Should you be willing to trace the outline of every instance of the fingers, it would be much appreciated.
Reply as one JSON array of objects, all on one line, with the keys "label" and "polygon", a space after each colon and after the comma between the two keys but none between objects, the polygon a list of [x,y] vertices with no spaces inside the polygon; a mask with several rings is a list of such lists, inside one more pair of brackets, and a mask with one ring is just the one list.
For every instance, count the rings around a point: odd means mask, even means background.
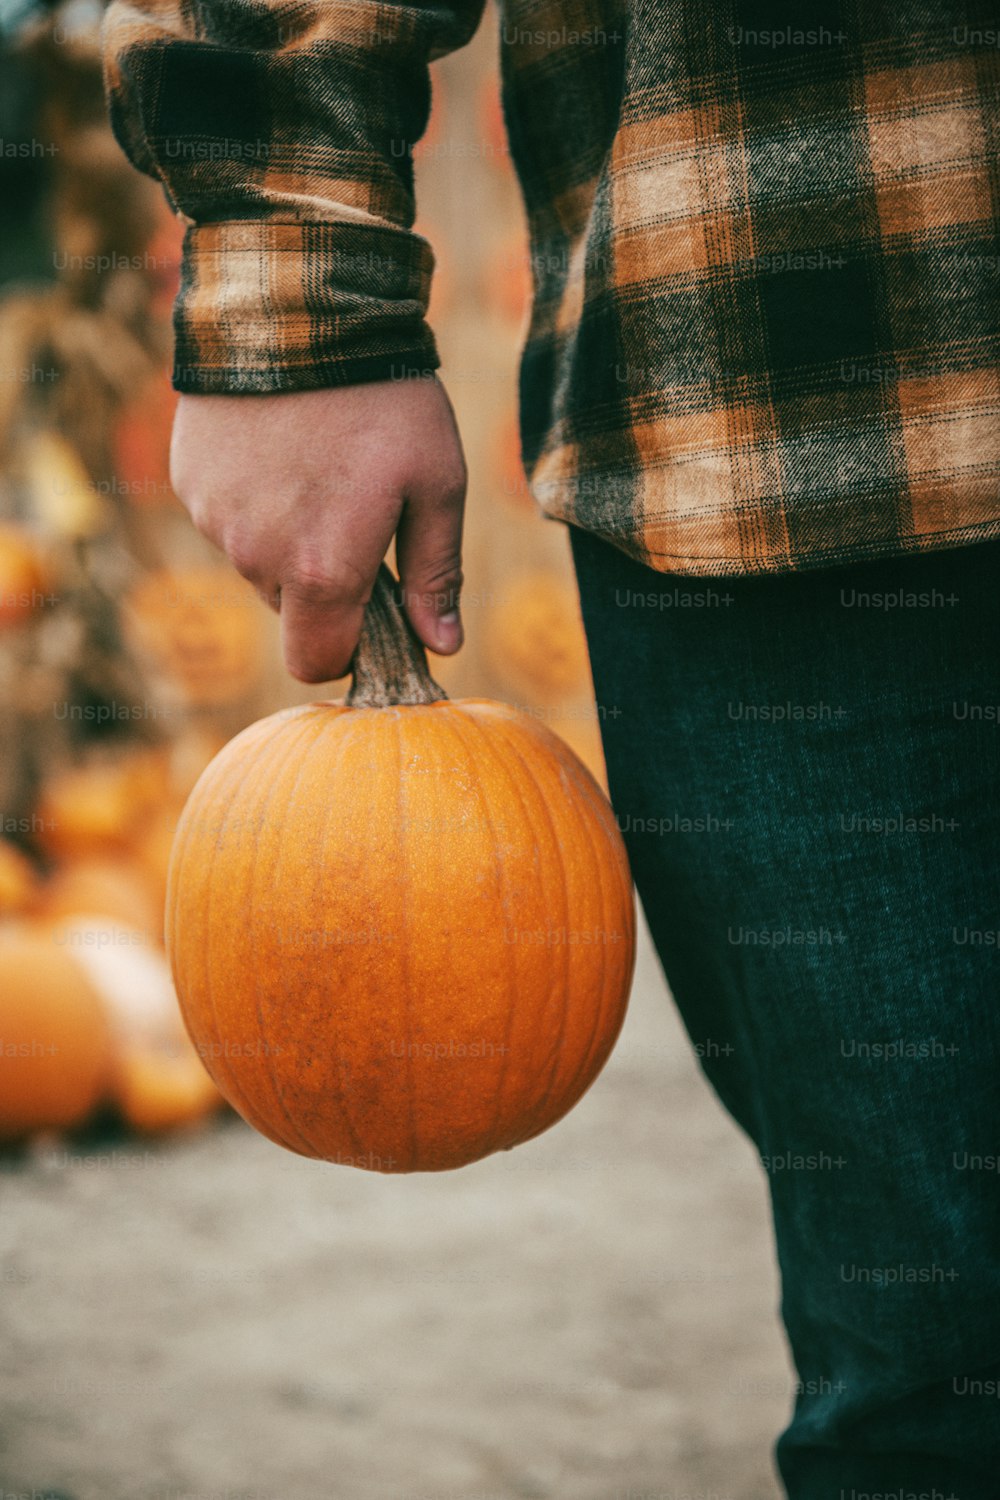
[{"label": "fingers", "polygon": [[290,569],[280,585],[280,615],[285,663],[290,674],[304,683],[316,683],[342,677],[347,673],[360,634],[365,608],[378,566],[377,560],[369,568],[359,569],[344,563],[306,569],[300,565]]},{"label": "fingers", "polygon": [[462,646],[463,634],[459,603],[462,582],[461,549],[465,486],[464,474],[447,488],[437,487],[425,497],[415,496],[406,501],[397,531],[396,554],[405,608],[413,629],[425,646],[440,654],[452,654]]}]

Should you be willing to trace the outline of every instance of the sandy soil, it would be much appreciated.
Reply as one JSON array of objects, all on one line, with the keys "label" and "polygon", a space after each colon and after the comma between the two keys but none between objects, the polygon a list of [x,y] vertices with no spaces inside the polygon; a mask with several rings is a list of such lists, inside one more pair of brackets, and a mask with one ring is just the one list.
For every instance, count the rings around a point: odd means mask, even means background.
[{"label": "sandy soil", "polygon": [[649,950],[644,952],[627,1029],[605,1074],[568,1120],[534,1143],[452,1175],[395,1179],[303,1161],[269,1145],[236,1120],[164,1146],[121,1139],[36,1151],[30,1160],[4,1163],[0,1184],[0,1500],[58,1492],[75,1500],[668,1500],[775,1500],[770,1447],[790,1404],[791,1377],[774,1311],[777,1295],[762,1171],[696,1071]]}]

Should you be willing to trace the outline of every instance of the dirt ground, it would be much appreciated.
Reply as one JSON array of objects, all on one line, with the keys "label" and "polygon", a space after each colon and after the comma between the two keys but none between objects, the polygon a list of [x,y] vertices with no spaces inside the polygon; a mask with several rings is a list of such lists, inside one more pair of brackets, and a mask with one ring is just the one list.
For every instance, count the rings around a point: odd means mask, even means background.
[{"label": "dirt ground", "polygon": [[648,947],[642,955],[629,1021],[608,1069],[574,1113],[542,1139],[454,1174],[397,1179],[304,1161],[273,1147],[236,1120],[164,1145],[117,1139],[70,1149],[48,1147],[0,1172],[0,1500],[57,1493],[78,1500],[609,1500],[772,1500],[779,1494],[769,1450],[790,1406],[791,1376],[775,1315],[777,1293],[762,1171],[697,1072]]}]

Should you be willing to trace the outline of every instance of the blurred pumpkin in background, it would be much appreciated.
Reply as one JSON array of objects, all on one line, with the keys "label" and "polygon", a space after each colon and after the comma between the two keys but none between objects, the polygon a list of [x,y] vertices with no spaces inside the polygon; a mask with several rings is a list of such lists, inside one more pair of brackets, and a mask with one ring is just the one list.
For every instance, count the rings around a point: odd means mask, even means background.
[{"label": "blurred pumpkin in background", "polygon": [[0,525],[0,629],[21,623],[37,609],[48,583],[48,578],[37,545],[25,530],[12,524]]},{"label": "blurred pumpkin in background", "polygon": [[0,838],[0,917],[25,911],[34,901],[38,887],[38,876],[32,863],[23,852],[6,839]]},{"label": "blurred pumpkin in background", "polygon": [[38,842],[49,856],[64,860],[121,853],[129,848],[140,827],[167,795],[169,770],[164,751],[144,749],[113,758],[97,754],[81,765],[68,767],[51,775],[43,787],[37,807]]},{"label": "blurred pumpkin in background", "polygon": [[252,689],[259,678],[263,645],[263,608],[252,587],[230,568],[196,568],[183,571],[157,570],[143,577],[130,592],[124,606],[125,630],[137,650],[148,658],[156,669],[192,707],[216,706],[239,699]]},{"label": "blurred pumpkin in background", "polygon": [[103,1098],[111,1077],[113,1054],[111,1031],[100,995],[84,972],[45,930],[16,926],[0,931],[0,1054],[3,1064],[3,1087],[0,1091],[0,1141],[18,1141],[44,1129],[65,1129],[81,1124]]}]

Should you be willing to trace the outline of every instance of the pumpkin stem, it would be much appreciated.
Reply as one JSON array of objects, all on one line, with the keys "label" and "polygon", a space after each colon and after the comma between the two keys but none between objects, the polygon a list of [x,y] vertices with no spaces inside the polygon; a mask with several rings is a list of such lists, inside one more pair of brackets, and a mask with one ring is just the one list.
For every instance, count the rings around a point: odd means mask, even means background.
[{"label": "pumpkin stem", "polygon": [[360,639],[352,663],[353,680],[345,701],[350,707],[379,708],[400,704],[427,704],[446,699],[447,695],[430,675],[423,646],[411,629],[402,609],[399,584],[386,564],[381,563],[365,614]]}]

